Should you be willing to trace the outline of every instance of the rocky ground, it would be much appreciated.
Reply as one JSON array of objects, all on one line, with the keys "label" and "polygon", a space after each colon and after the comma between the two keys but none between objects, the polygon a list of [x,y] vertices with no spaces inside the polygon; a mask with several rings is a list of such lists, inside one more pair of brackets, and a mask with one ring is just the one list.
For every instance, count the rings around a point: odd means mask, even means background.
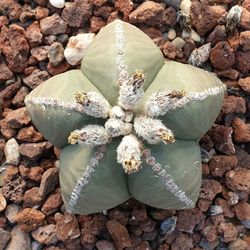
[{"label": "rocky ground", "polygon": [[[0,161],[10,163],[1,176],[0,213],[0,249],[16,250],[37,249],[55,250],[64,249],[108,250],[117,249],[137,250],[156,249],[161,250],[216,249],[245,250],[250,249],[250,206],[248,202],[250,186],[250,108],[250,1],[218,0],[207,0],[193,1],[190,9],[190,1],[183,0],[181,4],[183,12],[176,14],[180,0],[150,1],[134,0],[132,4],[129,0],[71,0],[63,9],[55,8],[46,0],[0,0],[0,117]],[[202,139],[200,143],[203,157],[203,181],[199,199],[195,208],[181,211],[155,209],[131,200],[105,213],[88,216],[65,214],[58,179],[58,157],[61,152],[44,139],[32,124],[23,102],[26,95],[42,82],[52,76],[78,66],[86,48],[93,38],[94,34],[75,36],[79,33],[96,33],[109,22],[117,18],[122,19],[136,25],[151,37],[162,51],[167,59],[198,65],[217,74],[228,87],[221,112],[214,126]],[[243,6],[240,18],[227,19],[230,9],[237,4]]]}]

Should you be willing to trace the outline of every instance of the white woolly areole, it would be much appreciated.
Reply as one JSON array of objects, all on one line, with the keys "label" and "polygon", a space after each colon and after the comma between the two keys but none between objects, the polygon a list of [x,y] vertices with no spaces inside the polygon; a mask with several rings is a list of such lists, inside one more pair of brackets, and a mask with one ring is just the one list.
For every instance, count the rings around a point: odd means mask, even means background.
[{"label": "white woolly areole", "polygon": [[144,93],[143,87],[142,87],[144,80],[145,79],[136,79],[136,78],[133,74],[133,76],[128,79],[128,80],[123,82],[123,83],[120,87],[118,100],[118,104],[123,108],[126,110],[131,110],[143,95]]},{"label": "white woolly areole", "polygon": [[109,114],[110,106],[106,99],[102,96],[96,92],[92,91],[87,93],[87,98],[86,103],[83,104],[83,106],[85,113],[91,116],[98,118],[107,118],[108,114]]},{"label": "white woolly areole", "polygon": [[171,98],[169,95],[170,91],[166,90],[161,91],[153,94],[151,96],[148,100],[145,106],[145,112],[148,116],[153,117],[162,116],[166,114],[168,112],[176,110],[176,109],[184,107],[184,106],[193,101],[201,101],[209,97],[210,96],[217,95],[223,92],[224,92],[225,86],[221,84],[221,86],[209,88],[201,92],[191,92],[187,94],[183,97],[179,99]]},{"label": "white woolly areole", "polygon": [[141,165],[141,145],[139,141],[134,135],[131,134],[124,137],[123,138],[120,144],[117,149],[117,159],[118,163],[121,163],[124,169],[125,173],[131,174],[130,173],[136,172],[140,169]]},{"label": "white woolly areole", "polygon": [[164,139],[167,135],[172,141],[174,137],[172,131],[165,126],[160,120],[149,118],[151,117],[147,117],[139,116],[141,117],[136,117],[134,120],[134,128],[139,137],[141,137],[149,143],[152,144],[156,144],[162,141],[166,143],[167,143]]},{"label": "white woolly areole", "polygon": [[121,107],[119,106],[116,106],[112,107],[112,108],[109,113],[109,117],[112,118],[118,119],[124,121],[125,117],[125,113]]},{"label": "white woolly areole", "polygon": [[125,123],[121,120],[113,118],[110,118],[105,124],[105,128],[108,133],[110,137],[115,137],[127,135],[131,133],[133,128],[133,125],[130,123]]},{"label": "white woolly areole", "polygon": [[79,143],[77,144],[93,146],[102,145],[107,143],[109,139],[109,136],[107,132],[104,127],[97,125],[88,125],[83,128],[78,130],[73,131],[69,137],[69,142],[72,144]]}]

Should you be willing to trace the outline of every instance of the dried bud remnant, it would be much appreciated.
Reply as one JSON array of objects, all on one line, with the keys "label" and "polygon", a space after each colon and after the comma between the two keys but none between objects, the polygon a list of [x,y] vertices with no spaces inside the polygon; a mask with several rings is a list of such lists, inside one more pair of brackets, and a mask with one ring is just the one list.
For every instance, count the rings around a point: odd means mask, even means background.
[{"label": "dried bud remnant", "polygon": [[208,44],[202,45],[202,46],[198,48],[193,50],[188,60],[189,64],[199,67],[203,65],[209,58],[210,53],[211,49],[211,43],[206,43]]},{"label": "dried bud remnant", "polygon": [[146,76],[144,72],[141,70],[137,70],[128,80],[123,82],[120,87],[118,102],[119,105],[126,110],[129,110],[133,108],[138,101],[142,96],[144,92],[142,87]]},{"label": "dried bud remnant", "polygon": [[89,93],[84,92],[80,93],[81,92],[76,92],[75,94],[75,98],[76,102],[82,105],[83,105],[84,112],[88,115],[98,118],[107,118],[110,109],[110,105],[109,104],[104,97],[97,93],[93,91],[94,92],[87,92]]},{"label": "dried bud remnant", "polygon": [[149,143],[152,144],[156,144],[160,142],[161,141],[165,143],[165,144],[174,143],[174,136],[171,130],[166,127],[160,120],[149,118],[151,117],[146,117],[140,116],[142,117],[136,117],[134,121],[134,128],[137,134]]},{"label": "dried bud remnant", "polygon": [[96,125],[89,125],[82,128],[83,129],[73,131],[68,138],[68,142],[71,144],[76,144],[76,143],[84,145],[94,146],[106,144],[108,142],[109,138],[108,134],[104,127]]},{"label": "dried bud remnant", "polygon": [[141,167],[141,144],[137,138],[133,135],[132,136],[131,134],[124,137],[123,137],[122,141],[118,147],[117,150],[117,159],[118,163],[121,163],[125,172],[125,173],[130,174],[138,171]]}]

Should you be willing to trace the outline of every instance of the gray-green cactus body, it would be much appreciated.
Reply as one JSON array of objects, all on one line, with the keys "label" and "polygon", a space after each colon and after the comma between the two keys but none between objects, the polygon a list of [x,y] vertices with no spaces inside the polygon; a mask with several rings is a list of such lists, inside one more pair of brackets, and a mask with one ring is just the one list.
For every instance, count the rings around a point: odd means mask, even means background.
[{"label": "gray-green cactus body", "polygon": [[[67,209],[72,212],[86,214],[97,212],[113,207],[123,202],[131,196],[151,206],[162,208],[180,209],[194,206],[199,194],[201,179],[201,161],[198,140],[212,125],[221,108],[224,92],[224,87],[215,76],[200,69],[175,62],[165,62],[160,51],[150,38],[134,26],[120,21],[115,21],[102,29],[87,50],[81,66],[81,70],[75,70],[53,77],[33,90],[26,99],[26,105],[36,127],[43,133],[45,137],[55,145],[63,148],[60,160],[60,182],[64,201]],[[104,124],[107,120],[93,118],[79,111],[80,106],[75,104],[75,91],[94,91],[102,95],[113,106],[117,105],[121,81],[131,76],[137,69],[141,70],[134,77],[140,77],[140,83],[144,78],[144,71],[146,76],[143,86],[145,94],[136,106],[132,108],[134,115],[146,115],[153,117],[146,112],[147,105],[151,97],[160,91],[185,91],[185,95],[180,99],[180,103],[175,108],[175,102],[170,103],[174,108],[156,117],[162,121],[161,127],[165,126],[171,129],[176,140],[174,144],[166,145],[162,143],[154,145],[144,144],[142,154],[142,167],[136,172],[126,176],[121,165],[117,163],[116,147],[123,138],[119,137],[108,144],[105,150],[102,146],[92,147],[80,145],[67,145],[67,138],[72,131],[79,129],[86,125],[99,124]],[[42,101],[57,99],[60,105],[51,103],[45,106]],[[167,141],[171,141],[169,134],[161,135]],[[138,144],[132,153],[136,154],[140,149]],[[139,162],[131,161],[135,165]]]},{"label": "gray-green cactus body", "polygon": [[68,144],[68,137],[70,132],[86,124],[103,122],[99,119],[95,119],[71,107],[75,104],[75,99],[74,97],[75,91],[94,91],[99,92],[88,79],[84,76],[80,70],[72,70],[53,77],[40,85],[31,92],[25,100],[26,106],[34,124],[43,135],[48,140],[56,146],[60,148]]},{"label": "gray-green cactus body", "polygon": [[[98,147],[88,147],[77,145],[69,145],[64,148],[60,157],[60,180],[63,198],[67,209],[72,212],[83,214],[88,214],[102,211],[118,205],[126,201],[130,196],[128,192],[127,184],[125,174],[123,170],[115,160],[116,158],[116,148],[120,140],[116,140],[115,142],[108,144],[106,149],[100,150],[98,151]],[[76,201],[75,206],[71,206],[70,199],[74,204],[74,197],[72,194],[77,185],[78,182],[83,182],[86,179],[87,185],[82,187],[82,191],[79,193],[75,190],[79,197],[75,197]],[[97,157],[97,165],[92,164]],[[91,173],[91,169],[93,169],[93,173]]]}]

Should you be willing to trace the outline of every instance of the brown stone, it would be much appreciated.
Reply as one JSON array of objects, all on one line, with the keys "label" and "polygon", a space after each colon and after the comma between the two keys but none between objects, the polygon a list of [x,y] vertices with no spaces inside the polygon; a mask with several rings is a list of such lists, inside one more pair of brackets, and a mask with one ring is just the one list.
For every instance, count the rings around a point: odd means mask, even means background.
[{"label": "brown stone", "polygon": [[90,25],[89,32],[92,33],[98,33],[100,29],[106,25],[106,22],[102,20],[104,19],[98,17],[92,16],[90,21]]},{"label": "brown stone", "polygon": [[55,75],[60,74],[67,71],[70,67],[68,63],[66,62],[64,62],[59,65],[60,66],[55,67],[50,63],[48,63],[47,69],[50,74],[54,76]]},{"label": "brown stone", "polygon": [[12,128],[19,128],[30,123],[31,120],[28,114],[26,106],[21,108],[17,109],[10,112],[9,111],[5,118],[8,125]]},{"label": "brown stone", "polygon": [[7,169],[5,170],[4,175],[4,179],[7,183],[8,182],[17,178],[19,171],[17,166],[13,165],[9,165]]},{"label": "brown stone", "polygon": [[39,23],[36,21],[35,21],[27,28],[26,32],[26,36],[28,40],[31,47],[36,47],[42,44],[43,40],[43,36],[40,29]]},{"label": "brown stone", "polygon": [[3,26],[7,26],[9,23],[9,19],[5,16],[0,16],[0,30]]},{"label": "brown stone", "polygon": [[0,212],[4,211],[5,209],[7,204],[5,198],[1,192],[0,195]]},{"label": "brown stone", "polygon": [[246,10],[250,11],[250,0],[244,0],[242,4],[242,8],[243,6]]},{"label": "brown stone", "polygon": [[22,231],[26,232],[30,232],[42,225],[44,221],[45,215],[41,212],[35,209],[31,208],[26,208],[19,212],[18,212],[15,219],[19,226]]},{"label": "brown stone", "polygon": [[31,234],[34,239],[41,244],[49,245],[50,244],[54,244],[58,242],[58,239],[56,233],[56,225],[52,224],[47,225],[41,226],[40,227],[33,231],[32,232]]},{"label": "brown stone", "polygon": [[100,234],[105,230],[106,226],[107,219],[104,215],[100,214],[95,214],[91,220],[87,220],[84,224],[83,227],[84,231],[97,236],[98,235]]},{"label": "brown stone", "polygon": [[210,242],[212,242],[216,240],[217,238],[217,232],[216,228],[217,229],[215,225],[207,225],[209,226],[205,226],[202,230],[201,232],[204,237]]},{"label": "brown stone", "polygon": [[72,3],[68,2],[63,10],[62,15],[63,20],[71,27],[74,27],[78,28],[85,24],[85,22],[89,21],[90,18],[92,14],[92,10],[93,6],[91,2],[92,1],[84,0],[76,0]]},{"label": "brown stone", "polygon": [[114,8],[110,6],[105,5],[99,8],[94,10],[94,16],[100,17],[104,19],[105,20],[107,20],[111,13],[115,10]]},{"label": "brown stone", "polygon": [[243,51],[247,51],[250,50],[250,31],[243,31],[245,32],[241,32],[240,35],[240,44],[242,47]]},{"label": "brown stone", "polygon": [[42,134],[36,131],[33,126],[31,126],[29,127],[21,128],[18,132],[17,136],[16,137],[18,140],[28,142],[38,142],[43,140],[43,138]]},{"label": "brown stone", "polygon": [[212,201],[205,199],[200,199],[202,198],[198,199],[197,206],[202,212],[206,212],[209,208],[212,203]]},{"label": "brown stone", "polygon": [[242,88],[242,89],[248,93],[249,95],[250,93],[250,75],[249,77],[243,78],[241,78],[238,82],[238,83]]},{"label": "brown stone", "polygon": [[249,11],[245,9],[243,9],[243,12],[242,12],[239,26],[244,30],[250,30],[250,11]]},{"label": "brown stone", "polygon": [[177,229],[183,232],[192,233],[196,225],[203,219],[203,215],[201,211],[200,211],[196,208],[192,208],[194,209],[188,209],[179,211],[177,214],[178,218],[177,216],[176,230]]},{"label": "brown stone", "polygon": [[224,70],[229,68],[234,64],[235,60],[234,52],[233,50],[228,43],[229,42],[221,41],[223,42],[219,42],[211,49],[210,56],[210,60],[213,66],[214,67],[218,69]]},{"label": "brown stone", "polygon": [[48,198],[44,203],[41,209],[42,212],[47,216],[52,214],[57,211],[60,206],[61,206],[63,201],[61,195],[62,194],[58,191],[49,196]]},{"label": "brown stone", "polygon": [[96,242],[96,246],[98,250],[115,250],[115,247],[113,243],[105,240],[100,240]]},{"label": "brown stone", "polygon": [[40,20],[48,16],[49,14],[49,10],[46,8],[39,6],[35,9],[36,13],[35,11],[35,16],[37,20]]},{"label": "brown stone", "polygon": [[67,214],[63,215],[58,213],[55,215],[56,225],[56,231],[58,239],[62,241],[66,241],[75,239],[79,237],[80,236],[80,232],[79,227],[77,220],[75,216],[70,214]]},{"label": "brown stone", "polygon": [[20,145],[19,146],[19,150],[20,154],[29,158],[29,159],[34,161],[38,159],[49,150],[52,146],[52,144],[48,142],[40,142],[36,143],[23,143]]},{"label": "brown stone", "polygon": [[129,14],[132,12],[133,8],[133,2],[132,2],[129,0],[119,0],[115,1],[115,8],[124,15],[123,16],[124,21],[128,21],[129,17]]},{"label": "brown stone", "polygon": [[220,223],[218,227],[218,231],[223,237],[222,236],[222,241],[227,242],[225,243],[229,242],[234,241],[237,239],[238,232],[235,226],[231,223],[227,223],[221,222],[223,223]]},{"label": "brown stone", "polygon": [[24,105],[24,101],[25,97],[29,94],[29,91],[27,87],[24,86],[20,88],[12,100],[12,104],[16,106],[17,107],[23,107]]},{"label": "brown stone", "polygon": [[44,172],[44,173],[42,177],[41,184],[40,182],[39,194],[44,197],[48,194],[54,191],[54,190],[58,183],[59,179],[58,173],[58,169],[56,168],[51,168]]},{"label": "brown stone", "polygon": [[156,27],[160,25],[164,16],[164,9],[161,4],[151,1],[146,1],[139,5],[137,9],[132,12],[129,16],[129,21],[133,24],[145,24],[149,26],[156,26]]},{"label": "brown stone", "polygon": [[114,220],[111,220],[107,222],[107,228],[118,250],[120,250],[126,247],[130,247],[131,245],[131,240],[128,233],[127,228],[118,222]]},{"label": "brown stone", "polygon": [[239,118],[235,118],[233,121],[232,125],[233,129],[234,132],[233,137],[235,141],[241,143],[245,143],[250,142],[250,124],[246,124],[244,121]]},{"label": "brown stone", "polygon": [[35,167],[31,167],[28,175],[29,179],[34,180],[32,181],[40,182],[43,174],[44,170],[42,167],[36,166]]},{"label": "brown stone", "polygon": [[28,59],[29,51],[29,45],[26,39],[25,32],[24,28],[15,24],[11,24],[8,29],[5,25],[2,27],[0,35],[0,48],[5,56],[6,59],[8,63],[8,66],[10,70],[16,73],[21,73],[26,68]]},{"label": "brown stone", "polygon": [[182,250],[186,249],[184,250],[192,249],[194,247],[192,238],[187,234],[182,233],[178,235],[175,240],[171,245],[171,250],[177,250],[184,249]]},{"label": "brown stone", "polygon": [[7,16],[11,20],[16,20],[20,18],[22,12],[22,8],[20,4],[17,2],[13,0],[1,0],[0,3],[0,10],[2,15]]},{"label": "brown stone", "polygon": [[232,68],[229,68],[225,70],[215,70],[214,72],[216,73],[218,77],[223,77],[228,78],[234,80],[238,79],[239,74],[238,71]]},{"label": "brown stone", "polygon": [[56,67],[60,65],[64,58],[64,49],[62,44],[58,42],[53,43],[49,48],[48,53],[49,62],[53,65],[51,66]]},{"label": "brown stone", "polygon": [[39,189],[38,187],[34,187],[28,190],[24,193],[23,202],[23,207],[36,207],[41,206],[42,202],[43,204],[44,198],[40,195],[39,194]]},{"label": "brown stone", "polygon": [[144,232],[148,233],[153,231],[155,228],[157,223],[153,220],[149,218],[148,218],[145,220],[141,221],[139,225],[140,225],[140,227],[143,231]]},{"label": "brown stone", "polygon": [[42,46],[38,47],[32,48],[30,52],[31,52],[31,55],[39,61],[43,61],[47,59],[48,49],[49,51],[49,46]]},{"label": "brown stone", "polygon": [[11,84],[7,86],[2,90],[1,89],[0,96],[0,100],[3,99],[3,101],[11,99],[17,92],[20,88],[21,86],[20,82],[16,82],[16,83]]},{"label": "brown stone", "polygon": [[67,24],[58,14],[54,14],[51,16],[47,17],[40,20],[40,24],[41,30],[44,35],[56,35],[66,33],[67,28]]},{"label": "brown stone", "polygon": [[215,202],[215,204],[221,207],[223,211],[223,215],[226,217],[231,218],[233,218],[235,215],[232,209],[229,205],[227,201],[226,200],[221,198],[217,198]]},{"label": "brown stone", "polygon": [[233,33],[229,33],[228,38],[227,40],[231,48],[235,51],[239,48],[240,44],[240,37],[239,33],[237,29],[235,29]]},{"label": "brown stone", "polygon": [[206,199],[209,200],[213,200],[214,198],[217,194],[222,192],[222,188],[221,184],[217,181],[212,179],[205,179],[207,180],[202,180],[202,184],[200,194],[200,198]]},{"label": "brown stone", "polygon": [[245,113],[246,111],[246,102],[244,98],[240,97],[238,97],[231,95],[232,96],[228,96],[224,99],[222,109],[223,114],[238,113]]},{"label": "brown stone", "polygon": [[207,43],[211,42],[211,45],[214,46],[219,42],[224,41],[228,40],[227,39],[227,36],[225,26],[223,25],[217,25],[214,29],[209,35],[207,38]]},{"label": "brown stone", "polygon": [[209,134],[214,144],[215,148],[219,151],[228,155],[230,155],[235,153],[235,150],[234,145],[232,141],[232,136],[233,130],[231,127],[227,127],[222,125],[216,125],[218,126],[214,126],[209,132]]},{"label": "brown stone", "polygon": [[4,250],[6,245],[10,239],[10,233],[7,231],[1,228],[0,229],[0,240],[1,238],[0,245],[0,250]]},{"label": "brown stone", "polygon": [[226,13],[226,11],[223,7],[219,6],[208,6],[200,2],[196,1],[192,1],[192,3],[190,11],[190,17],[192,26],[195,27],[199,35],[203,36],[208,32],[212,30],[218,24],[218,20]]},{"label": "brown stone", "polygon": [[235,64],[238,70],[242,72],[243,73],[248,73],[250,70],[250,51],[243,52],[241,51],[236,51],[235,57],[236,61],[235,59]]},{"label": "brown stone", "polygon": [[233,155],[231,156],[220,155],[218,156],[213,157],[209,163],[209,167],[211,172],[213,176],[218,177],[223,177],[224,174],[228,171],[236,167],[238,162],[238,161],[237,157]]},{"label": "brown stone", "polygon": [[168,26],[170,27],[174,27],[175,26],[177,21],[177,17],[176,10],[172,7],[168,7],[164,12],[164,16],[163,23]]},{"label": "brown stone", "polygon": [[240,202],[234,206],[234,208],[236,215],[237,218],[244,223],[244,222],[248,222],[248,227],[246,228],[249,228],[250,226],[249,227],[250,217],[250,204],[247,202],[243,201],[241,202]]},{"label": "brown stone", "polygon": [[88,245],[92,245],[94,246],[97,240],[95,236],[87,232],[84,232],[84,230],[82,230],[81,239],[81,244],[84,246]]},{"label": "brown stone", "polygon": [[229,188],[233,191],[238,191],[249,192],[250,186],[250,170],[242,168],[236,168],[238,169],[228,171],[226,174],[225,182],[228,187]]},{"label": "brown stone", "polygon": [[42,71],[38,69],[35,69],[29,76],[23,79],[23,82],[31,88],[33,89],[35,88],[48,79],[49,79],[50,76],[47,71]]},{"label": "brown stone", "polygon": [[228,248],[230,250],[248,250],[249,248],[247,242],[245,242],[245,241],[238,238],[237,240],[229,243]]},{"label": "brown stone", "polygon": [[1,63],[0,66],[0,83],[1,83],[13,78],[13,74],[9,69],[5,63]]}]

